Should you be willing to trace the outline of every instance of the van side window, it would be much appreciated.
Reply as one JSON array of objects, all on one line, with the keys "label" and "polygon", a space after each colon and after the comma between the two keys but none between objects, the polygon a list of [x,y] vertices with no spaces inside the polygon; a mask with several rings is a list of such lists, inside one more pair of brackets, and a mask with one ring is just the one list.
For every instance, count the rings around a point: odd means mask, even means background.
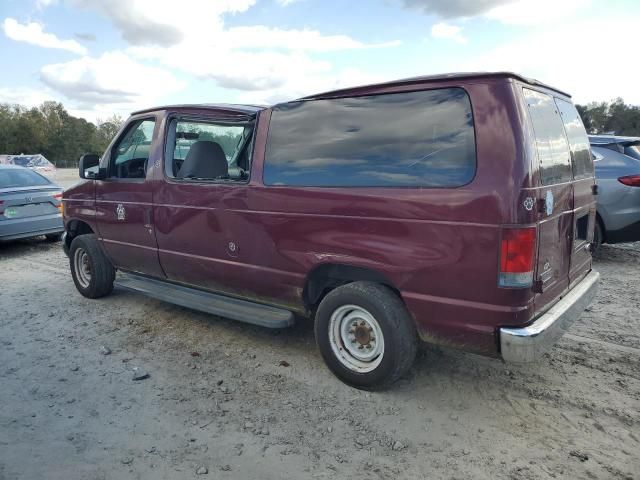
[{"label": "van side window", "polygon": [[170,124],[165,151],[165,172],[168,177],[187,180],[235,180],[244,181],[248,179],[250,145],[253,129],[253,124],[228,124],[182,119],[174,119]]},{"label": "van side window", "polygon": [[111,154],[110,177],[115,178],[144,179],[146,175],[147,164],[149,157],[151,144],[153,137],[155,122],[153,119],[136,120],[128,127],[123,136],[114,147]]},{"label": "van side window", "polygon": [[274,107],[270,122],[263,177],[265,185],[286,185],[332,187],[457,187],[467,184],[473,179],[476,169],[476,153],[474,127],[470,101],[466,91],[460,88],[448,88],[422,91],[343,98],[291,102]]},{"label": "van side window", "polygon": [[541,184],[547,185],[569,181],[572,179],[570,152],[565,134],[562,120],[552,97],[546,94],[524,88],[524,97],[527,102],[535,136],[540,172]]},{"label": "van side window", "polygon": [[591,158],[589,141],[582,121],[577,110],[573,104],[564,100],[556,98],[555,101],[561,115],[570,147],[572,159],[573,178],[583,178],[593,176],[593,163]]}]

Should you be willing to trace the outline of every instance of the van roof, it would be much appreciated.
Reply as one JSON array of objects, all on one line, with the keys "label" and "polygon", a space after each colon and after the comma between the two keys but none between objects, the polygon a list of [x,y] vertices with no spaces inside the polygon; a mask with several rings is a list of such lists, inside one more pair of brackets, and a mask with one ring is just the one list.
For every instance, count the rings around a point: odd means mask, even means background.
[{"label": "van roof", "polygon": [[201,104],[179,104],[158,106],[139,110],[132,112],[132,115],[147,113],[163,110],[193,109],[194,108],[244,114],[250,115],[254,115],[258,112],[268,107],[263,105],[243,104],[213,103],[205,103]]},{"label": "van roof", "polygon": [[[533,79],[511,72],[461,72],[459,73],[450,73],[413,77],[378,83],[333,90],[303,97],[293,101],[299,101],[334,97],[350,94],[361,95],[379,87],[390,87],[411,84],[417,84],[434,83],[460,79],[511,78],[532,85],[549,89],[571,98],[568,93]],[[265,105],[216,103],[204,103],[202,104],[180,104],[159,106],[135,111],[131,115],[147,113],[163,110],[193,109],[193,108],[243,114],[254,116],[260,111],[270,107]]]},{"label": "van roof", "polygon": [[492,78],[511,78],[533,86],[537,86],[552,90],[565,96],[570,97],[571,95],[563,91],[533,79],[511,72],[460,72],[456,73],[450,73],[412,77],[362,86],[345,88],[312,95],[300,98],[299,100],[307,100],[340,96],[348,94],[366,94],[369,90],[380,87],[390,87],[411,84],[415,84],[436,83],[445,81],[461,79],[466,80]]}]

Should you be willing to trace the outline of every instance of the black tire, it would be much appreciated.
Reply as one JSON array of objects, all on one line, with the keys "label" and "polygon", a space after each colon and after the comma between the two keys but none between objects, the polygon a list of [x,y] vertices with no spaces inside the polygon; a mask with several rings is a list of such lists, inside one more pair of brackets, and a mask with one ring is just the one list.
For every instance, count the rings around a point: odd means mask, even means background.
[{"label": "black tire", "polygon": [[[69,253],[70,266],[73,280],[78,291],[85,297],[94,299],[109,295],[112,291],[115,278],[115,270],[111,263],[102,250],[95,235],[93,234],[84,234],[76,237],[72,240]],[[81,262],[77,266],[76,261]]]},{"label": "black tire", "polygon": [[[356,388],[367,390],[383,389],[396,381],[408,371],[413,363],[416,355],[418,339],[415,325],[402,300],[389,288],[380,284],[369,282],[355,282],[337,288],[328,293],[320,303],[315,319],[315,337],[324,361],[332,372],[344,382]],[[343,327],[336,329],[336,325],[342,325],[345,321],[349,325],[364,325],[350,329],[348,335],[357,328],[362,328],[370,332],[381,331],[383,339],[383,349],[379,359],[365,362],[371,370],[360,371],[350,363],[354,357],[349,351],[340,333]],[[353,340],[363,332],[355,332],[350,342],[352,350],[370,345],[376,341],[372,333],[365,333],[365,346],[358,340]],[[376,327],[372,330],[366,321],[354,320],[361,312],[365,319],[367,313],[373,316]],[[335,312],[336,318],[331,321]],[[348,310],[354,306],[356,310]],[[349,313],[341,314],[341,310]]]},{"label": "black tire", "polygon": [[54,233],[52,234],[46,234],[45,236],[47,241],[50,242],[56,242],[61,240],[62,238],[62,233]]}]

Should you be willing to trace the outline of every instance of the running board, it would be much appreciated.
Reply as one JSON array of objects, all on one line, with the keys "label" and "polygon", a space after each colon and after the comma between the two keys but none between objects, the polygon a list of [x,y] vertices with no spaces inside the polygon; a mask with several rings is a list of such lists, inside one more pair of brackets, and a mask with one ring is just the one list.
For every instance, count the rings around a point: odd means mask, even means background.
[{"label": "running board", "polygon": [[294,316],[292,312],[285,309],[256,303],[196,289],[134,274],[119,272],[115,283],[122,288],[147,295],[156,299],[200,311],[247,323],[269,328],[284,328],[294,325]]}]

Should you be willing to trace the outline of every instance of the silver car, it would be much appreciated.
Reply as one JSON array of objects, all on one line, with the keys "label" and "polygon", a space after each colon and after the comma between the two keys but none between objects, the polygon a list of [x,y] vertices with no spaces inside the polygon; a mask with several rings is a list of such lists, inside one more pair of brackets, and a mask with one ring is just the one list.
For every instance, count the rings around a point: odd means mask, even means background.
[{"label": "silver car", "polygon": [[64,230],[62,218],[62,188],[47,178],[32,170],[22,167],[11,165],[0,165],[0,241],[10,240],[45,235],[48,240],[53,241],[60,239]]},{"label": "silver car", "polygon": [[594,241],[596,248],[602,243],[612,243],[640,241],[640,137],[625,137],[601,135],[589,135],[598,189],[597,220],[594,236]]}]

